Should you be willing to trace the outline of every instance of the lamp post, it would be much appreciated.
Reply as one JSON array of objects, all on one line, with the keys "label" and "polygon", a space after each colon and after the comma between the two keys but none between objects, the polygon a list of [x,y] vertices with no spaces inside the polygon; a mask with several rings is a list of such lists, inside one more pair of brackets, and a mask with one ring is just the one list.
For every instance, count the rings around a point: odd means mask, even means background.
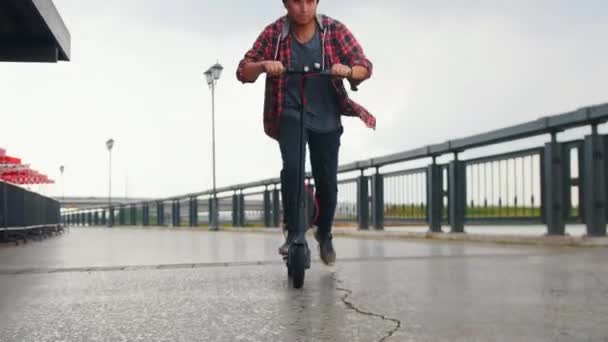
[{"label": "lamp post", "polygon": [[219,230],[219,210],[217,198],[216,187],[216,170],[215,159],[216,161],[215,152],[215,86],[221,75],[223,68],[219,63],[216,63],[207,70],[204,74],[206,78],[207,83],[211,89],[212,95],[212,152],[213,158],[212,162],[213,168],[213,191],[212,208],[211,225],[210,230]]},{"label": "lamp post", "polygon": [[109,183],[108,204],[109,215],[108,220],[108,226],[111,227],[113,226],[113,213],[111,197],[112,179],[112,149],[114,145],[114,139],[110,139],[106,141],[106,146],[109,152]]},{"label": "lamp post", "polygon": [[65,168],[62,164],[59,169],[60,169],[61,176],[62,188],[62,202],[66,201],[65,200],[65,196],[64,189],[65,191],[64,176],[64,172]]},{"label": "lamp post", "polygon": [[[65,204],[65,195],[64,188],[65,190],[64,183],[64,169],[65,169],[63,165],[61,165],[59,169],[61,174],[61,178],[62,196],[60,209],[60,213],[62,214],[65,213],[65,210],[61,210],[64,208],[62,208]],[[65,220],[64,215],[61,215],[61,223],[64,224],[65,224]]]}]

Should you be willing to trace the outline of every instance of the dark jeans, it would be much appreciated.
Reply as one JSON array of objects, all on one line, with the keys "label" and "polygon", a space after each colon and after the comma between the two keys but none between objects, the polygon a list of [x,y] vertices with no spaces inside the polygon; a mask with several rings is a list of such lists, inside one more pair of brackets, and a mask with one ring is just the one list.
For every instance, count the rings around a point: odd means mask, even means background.
[{"label": "dark jeans", "polygon": [[[326,133],[318,133],[304,129],[304,139],[308,144],[310,152],[310,159],[315,185],[315,195],[319,204],[320,210],[318,221],[318,230],[321,235],[330,234],[336,207],[338,190],[337,181],[338,155],[343,128],[341,126],[338,130]],[[295,217],[298,201],[298,186],[304,186],[298,182],[299,153],[298,153],[300,133],[299,121],[289,117],[282,117],[281,122],[279,141],[283,163],[283,168],[281,172],[281,188],[284,216],[284,220],[289,230],[298,225]],[[304,144],[304,158],[306,149]]]}]

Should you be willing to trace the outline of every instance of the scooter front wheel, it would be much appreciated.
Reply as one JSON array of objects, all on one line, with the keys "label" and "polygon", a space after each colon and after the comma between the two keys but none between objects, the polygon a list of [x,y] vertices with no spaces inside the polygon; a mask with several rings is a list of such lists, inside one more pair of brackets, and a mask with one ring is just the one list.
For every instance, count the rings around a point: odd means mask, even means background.
[{"label": "scooter front wheel", "polygon": [[293,244],[290,248],[288,264],[288,272],[291,277],[292,283],[294,288],[299,289],[303,287],[305,276],[305,271],[308,267],[307,266],[307,255],[308,251],[305,245],[297,245]]}]

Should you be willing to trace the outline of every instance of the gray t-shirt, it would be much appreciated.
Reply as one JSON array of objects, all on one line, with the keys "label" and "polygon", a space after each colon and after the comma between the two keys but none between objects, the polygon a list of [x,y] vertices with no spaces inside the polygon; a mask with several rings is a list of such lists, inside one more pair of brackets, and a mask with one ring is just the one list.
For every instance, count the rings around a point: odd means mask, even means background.
[{"label": "gray t-shirt", "polygon": [[[329,77],[309,77],[305,83],[305,93],[306,103],[304,117],[304,123],[306,128],[316,132],[329,132],[339,129],[341,125],[337,95]],[[306,65],[312,70],[318,70],[313,67],[322,65],[321,61],[322,57],[322,51],[321,40],[317,31],[311,40],[303,44],[299,42],[292,35],[291,40],[292,55],[290,68],[296,70],[303,70]],[[295,75],[287,75],[285,86],[286,88],[282,115],[298,119],[300,118],[300,84],[301,76]]]}]

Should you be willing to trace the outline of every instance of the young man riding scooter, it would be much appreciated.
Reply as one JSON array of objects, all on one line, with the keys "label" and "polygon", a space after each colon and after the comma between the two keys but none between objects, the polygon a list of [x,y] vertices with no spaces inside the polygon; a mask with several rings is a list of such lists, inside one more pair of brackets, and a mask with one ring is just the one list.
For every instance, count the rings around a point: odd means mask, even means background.
[{"label": "young man riding scooter", "polygon": [[[332,225],[337,202],[337,175],[340,140],[343,131],[341,115],[359,117],[369,128],[375,128],[376,120],[367,110],[349,98],[344,85],[344,78],[349,82],[353,90],[372,75],[372,64],[365,56],[363,50],[353,35],[344,24],[325,15],[317,14],[318,0],[281,0],[288,13],[266,27],[238,65],[237,78],[244,83],[253,83],[263,73],[267,73],[263,119],[265,133],[279,143],[283,164],[281,175],[281,187],[285,228],[287,232],[286,242],[279,248],[279,254],[286,255],[294,237],[297,224],[298,188],[304,184],[298,184],[300,149],[299,131],[300,124],[301,94],[305,100],[303,122],[305,126],[304,141],[308,142],[313,177],[316,190],[315,195],[320,207],[315,238],[319,242],[321,260],[328,265],[335,263],[336,255],[332,241]],[[330,72],[334,77],[309,78],[304,89],[300,89],[302,76],[284,77],[286,70],[312,70]]]}]

